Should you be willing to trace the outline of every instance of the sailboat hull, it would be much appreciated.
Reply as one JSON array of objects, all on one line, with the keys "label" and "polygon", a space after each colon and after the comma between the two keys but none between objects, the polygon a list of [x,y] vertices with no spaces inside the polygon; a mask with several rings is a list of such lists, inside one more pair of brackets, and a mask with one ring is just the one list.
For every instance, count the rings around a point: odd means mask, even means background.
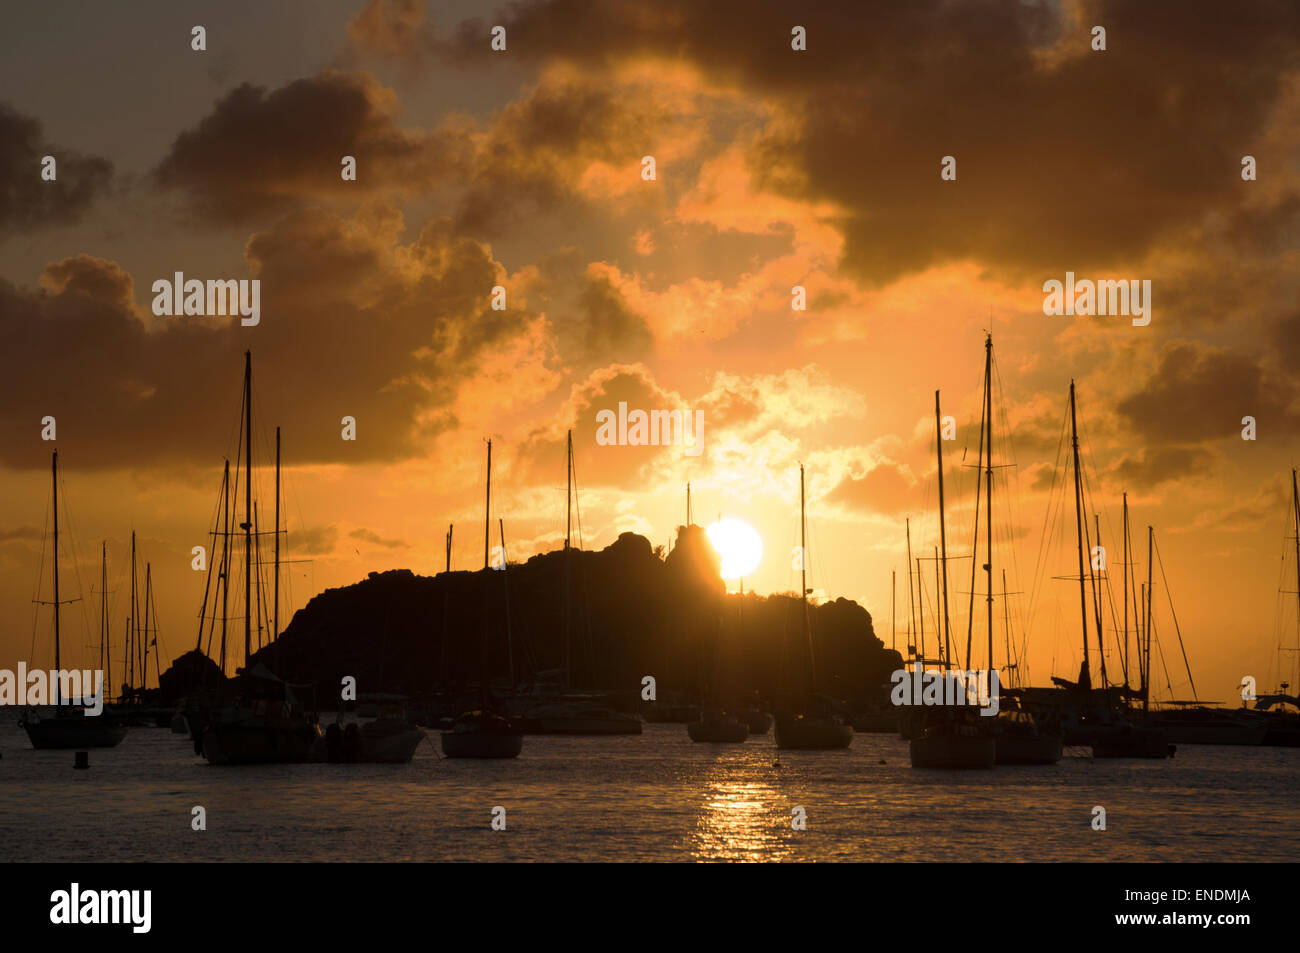
[{"label": "sailboat hull", "polygon": [[962,735],[946,733],[928,733],[909,741],[910,760],[913,768],[950,769],[988,769],[993,767],[996,761],[997,745],[995,738],[989,735]]},{"label": "sailboat hull", "polygon": [[1114,729],[1097,731],[1092,742],[1093,758],[1134,758],[1161,759],[1170,757],[1173,748],[1166,733],[1161,729],[1130,725]]},{"label": "sailboat hull", "polygon": [[304,719],[262,721],[252,720],[210,726],[202,735],[202,754],[210,764],[221,765],[284,763],[303,763],[312,760],[321,735],[318,726]]},{"label": "sailboat hull", "polygon": [[778,714],[774,721],[774,735],[776,746],[782,749],[842,749],[850,746],[853,736],[853,727],[828,718],[782,716]]},{"label": "sailboat hull", "polygon": [[1061,759],[1063,752],[1063,737],[1059,735],[1030,735],[1000,734],[995,739],[995,764],[1046,765],[1055,764]]},{"label": "sailboat hull", "polygon": [[747,739],[749,732],[748,725],[734,718],[726,718],[718,720],[704,720],[688,723],[688,735],[692,741],[707,743],[740,743]]},{"label": "sailboat hull", "polygon": [[488,731],[469,731],[463,732],[450,731],[441,733],[441,747],[446,758],[505,759],[517,757],[522,752],[523,735]]},{"label": "sailboat hull", "polygon": [[34,749],[43,750],[95,748],[115,747],[124,739],[128,730],[126,726],[102,719],[102,717],[68,716],[23,721],[23,726]]}]

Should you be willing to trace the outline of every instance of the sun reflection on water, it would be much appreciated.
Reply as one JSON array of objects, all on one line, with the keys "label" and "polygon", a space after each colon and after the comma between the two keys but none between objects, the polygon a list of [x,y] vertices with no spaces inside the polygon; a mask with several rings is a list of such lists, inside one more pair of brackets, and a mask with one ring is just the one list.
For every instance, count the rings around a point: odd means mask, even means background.
[{"label": "sun reflection on water", "polygon": [[695,859],[751,862],[783,860],[791,854],[777,800],[777,791],[765,781],[735,778],[738,766],[734,764],[718,764],[711,776],[703,780],[703,790],[691,842],[692,855]]}]

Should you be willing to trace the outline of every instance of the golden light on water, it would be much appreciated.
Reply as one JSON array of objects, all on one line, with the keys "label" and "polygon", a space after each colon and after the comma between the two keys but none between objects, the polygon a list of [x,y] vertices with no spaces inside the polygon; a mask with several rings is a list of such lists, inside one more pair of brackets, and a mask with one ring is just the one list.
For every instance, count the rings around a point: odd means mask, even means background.
[{"label": "golden light on water", "polygon": [[751,574],[760,563],[763,552],[762,540],[756,530],[749,524],[739,519],[727,518],[714,523],[706,529],[706,535],[721,558],[720,576],[725,579],[735,579]]},{"label": "golden light on water", "polygon": [[770,861],[783,859],[791,852],[778,823],[773,820],[777,793],[771,785],[761,781],[736,779],[729,776],[735,765],[719,769],[715,776],[707,779],[693,837],[693,853],[700,859],[743,861]]}]

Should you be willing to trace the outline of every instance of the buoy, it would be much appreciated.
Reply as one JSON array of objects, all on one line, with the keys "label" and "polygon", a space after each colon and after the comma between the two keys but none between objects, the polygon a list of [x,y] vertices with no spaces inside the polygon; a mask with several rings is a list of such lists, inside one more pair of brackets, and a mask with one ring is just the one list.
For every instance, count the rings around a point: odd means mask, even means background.
[{"label": "buoy", "polygon": [[880,759],[878,763],[881,765],[885,765],[886,763],[885,759]]},{"label": "buoy", "polygon": [[89,769],[88,751],[77,751],[75,752],[74,769]]}]

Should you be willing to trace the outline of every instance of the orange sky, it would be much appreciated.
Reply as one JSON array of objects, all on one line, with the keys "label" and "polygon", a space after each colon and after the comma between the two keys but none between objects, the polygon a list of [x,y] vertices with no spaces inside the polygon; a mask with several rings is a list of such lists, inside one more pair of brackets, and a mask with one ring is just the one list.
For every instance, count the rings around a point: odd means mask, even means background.
[{"label": "orange sky", "polygon": [[[945,448],[950,554],[969,555],[985,328],[994,331],[998,465],[994,565],[1008,570],[1014,640],[1027,640],[1034,683],[1077,672],[1080,639],[1074,569],[1073,514],[1048,513],[1069,379],[1077,380],[1085,463],[1111,561],[1118,562],[1119,493],[1128,491],[1136,543],[1153,523],[1199,696],[1231,703],[1242,675],[1273,688],[1279,634],[1295,646],[1294,566],[1283,567],[1300,405],[1296,398],[1300,75],[1294,6],[1188,4],[1172,19],[1145,5],[1105,3],[850,5],[836,13],[783,4],[591,4],[562,0],[510,7],[340,0],[301,10],[211,12],[205,52],[190,50],[190,13],[83,11],[64,33],[59,3],[20,13],[1,67],[0,333],[4,334],[0,546],[0,666],[49,662],[48,611],[31,627],[50,481],[40,418],[54,414],[80,576],[66,627],[75,646],[96,637],[98,541],[108,539],[115,641],[120,641],[127,539],[133,526],[155,573],[163,641],[173,657],[191,646],[205,579],[189,569],[191,547],[206,542],[224,455],[235,453],[243,349],[254,351],[256,459],[266,463],[274,425],[283,428],[291,603],[386,568],[440,569],[446,524],[456,523],[455,566],[481,566],[483,438],[494,438],[494,519],[503,518],[511,560],[555,547],[564,535],[564,431],[574,428],[584,544],[600,548],[627,530],[668,545],[691,483],[697,520],[734,515],[759,529],[767,554],[745,587],[766,593],[796,588],[798,462],[807,466],[812,586],[863,602],[889,645],[889,572],[899,571],[899,629],[906,624],[905,517],[919,556],[938,545],[933,390],[959,428]],[[262,323],[151,314],[152,283],[177,271],[196,278],[259,278]],[[1070,271],[1081,278],[1151,280],[1153,318],[1044,316],[1042,283]],[[628,407],[703,411],[704,452],[597,445],[596,412]],[[1159,569],[1155,618],[1176,698],[1190,697]],[[955,629],[965,638],[970,561],[951,563]],[[38,178],[43,155],[59,157],[57,183]],[[807,26],[808,50],[790,50],[792,25]],[[494,24],[507,27],[507,51],[488,48]],[[357,157],[357,181],[339,178],[341,156]],[[342,416],[357,418],[358,440],[339,439]],[[1092,25],[1107,27],[1107,50],[1090,49]],[[807,288],[807,311],[791,310],[792,286]],[[1244,415],[1258,419],[1258,440],[1240,439]],[[1242,181],[1241,156],[1255,156],[1258,179]],[[939,178],[944,155],[956,157],[956,181]],[[507,289],[507,309],[491,310],[493,286]]]}]

